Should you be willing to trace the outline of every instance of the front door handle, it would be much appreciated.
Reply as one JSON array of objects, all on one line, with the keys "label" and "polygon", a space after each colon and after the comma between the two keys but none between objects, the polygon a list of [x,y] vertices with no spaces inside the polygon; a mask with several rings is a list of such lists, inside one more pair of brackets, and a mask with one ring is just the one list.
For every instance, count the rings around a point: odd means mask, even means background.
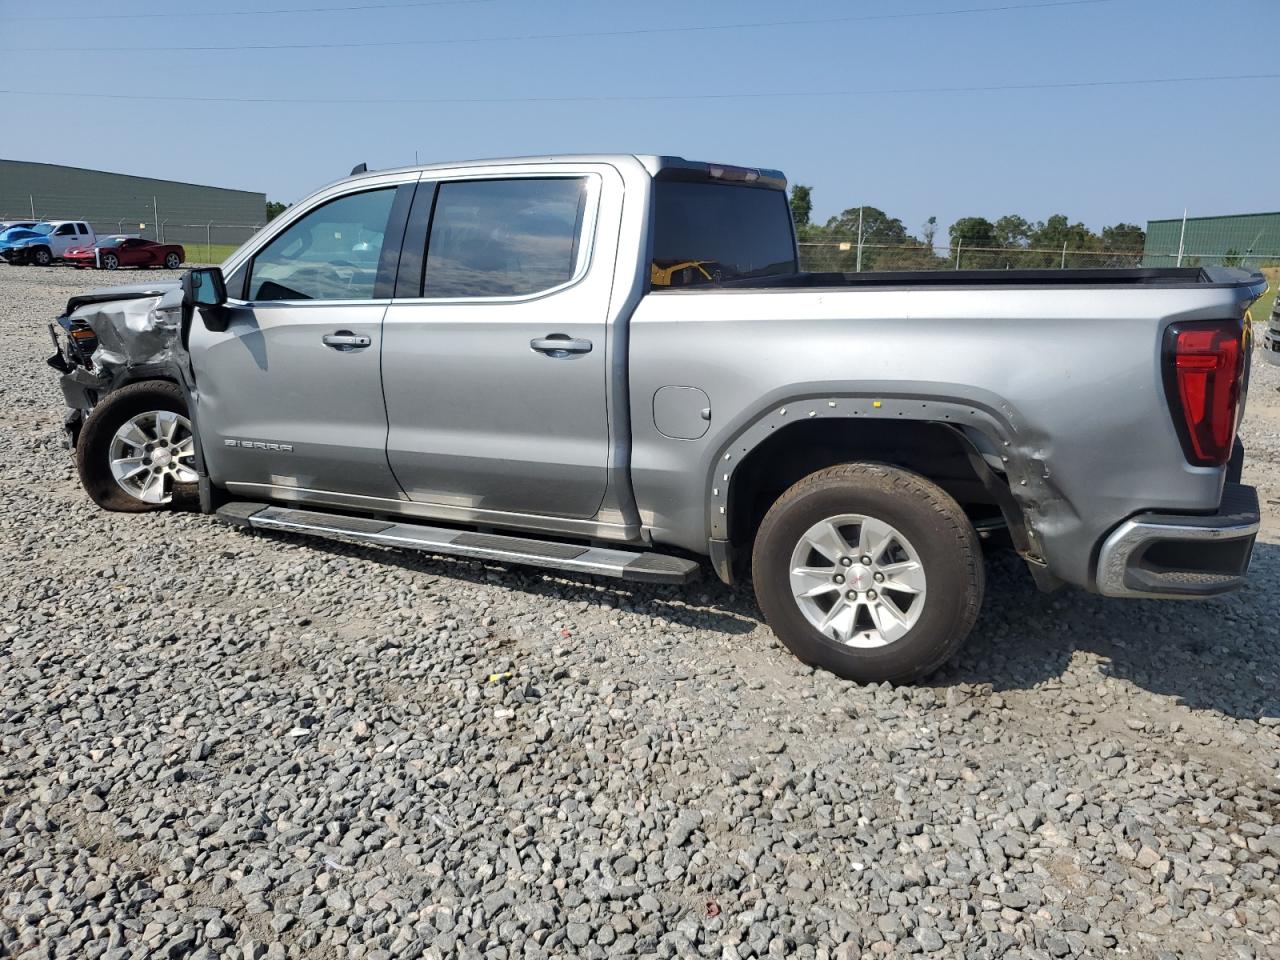
[{"label": "front door handle", "polygon": [[590,352],[593,347],[591,340],[572,338],[565,334],[551,334],[544,338],[535,338],[529,342],[532,349],[552,357],[562,357]]},{"label": "front door handle", "polygon": [[346,330],[341,330],[334,333],[323,336],[322,340],[324,344],[336,350],[344,351],[371,346],[372,341],[370,336],[358,335]]}]

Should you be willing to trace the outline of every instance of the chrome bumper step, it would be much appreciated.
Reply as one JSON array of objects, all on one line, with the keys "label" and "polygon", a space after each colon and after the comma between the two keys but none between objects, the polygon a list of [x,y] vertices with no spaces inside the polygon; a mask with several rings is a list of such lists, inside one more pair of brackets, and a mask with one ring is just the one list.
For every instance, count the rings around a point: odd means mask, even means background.
[{"label": "chrome bumper step", "polygon": [[436,527],[357,516],[247,502],[234,502],[217,509],[215,517],[222,522],[255,530],[272,530],[356,541],[475,559],[520,564],[571,572],[595,574],[640,582],[682,584],[697,578],[699,565],[695,560],[648,552],[632,551]]}]

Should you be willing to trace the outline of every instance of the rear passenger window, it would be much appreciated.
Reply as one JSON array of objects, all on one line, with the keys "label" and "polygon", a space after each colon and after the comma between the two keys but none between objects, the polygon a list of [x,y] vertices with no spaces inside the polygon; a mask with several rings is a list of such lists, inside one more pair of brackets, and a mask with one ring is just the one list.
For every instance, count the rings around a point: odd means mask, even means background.
[{"label": "rear passenger window", "polygon": [[390,187],[340,197],[305,214],[276,237],[255,256],[250,267],[248,299],[253,301],[373,299],[382,248],[396,188]]},{"label": "rear passenger window", "polygon": [[548,290],[572,280],[578,270],[579,244],[588,191],[586,178],[526,179],[447,182],[439,187],[428,243],[424,295],[429,298],[461,298],[523,296]]},{"label": "rear passenger window", "polygon": [[82,235],[87,235],[89,232],[87,225],[83,223],[78,224],[79,233]]}]

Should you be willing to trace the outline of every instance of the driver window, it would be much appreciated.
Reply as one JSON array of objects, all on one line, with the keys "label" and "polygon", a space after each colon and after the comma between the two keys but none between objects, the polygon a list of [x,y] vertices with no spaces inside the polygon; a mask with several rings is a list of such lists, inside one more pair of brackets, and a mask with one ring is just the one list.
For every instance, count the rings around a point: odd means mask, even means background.
[{"label": "driver window", "polygon": [[250,270],[247,299],[252,301],[373,299],[379,261],[388,219],[396,188],[390,187],[341,197],[308,213],[275,238],[254,257]]}]

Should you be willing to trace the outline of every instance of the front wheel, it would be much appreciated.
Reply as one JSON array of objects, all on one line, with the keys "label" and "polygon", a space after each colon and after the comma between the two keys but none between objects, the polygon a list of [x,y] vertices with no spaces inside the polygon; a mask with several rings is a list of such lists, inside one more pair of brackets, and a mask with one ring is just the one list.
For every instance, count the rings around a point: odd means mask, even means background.
[{"label": "front wheel", "polygon": [[39,247],[30,253],[31,260],[36,266],[47,267],[52,263],[52,255],[50,250],[45,247]]},{"label": "front wheel", "polygon": [[182,391],[176,384],[165,381],[144,381],[125,386],[110,394],[92,410],[77,440],[76,457],[82,483],[92,500],[104,509],[125,512],[139,512],[193,502],[198,494],[193,433]]},{"label": "front wheel", "polygon": [[119,265],[118,257],[113,254],[105,254],[101,256],[101,265],[103,269],[110,270],[114,270],[118,269]]},{"label": "front wheel", "polygon": [[983,562],[976,532],[956,501],[928,479],[898,468],[867,463],[850,463],[821,470],[797,482],[774,503],[760,526],[753,551],[752,568],[757,600],[773,632],[800,659],[857,682],[911,682],[939,668],[965,640],[977,617],[984,590]]}]

